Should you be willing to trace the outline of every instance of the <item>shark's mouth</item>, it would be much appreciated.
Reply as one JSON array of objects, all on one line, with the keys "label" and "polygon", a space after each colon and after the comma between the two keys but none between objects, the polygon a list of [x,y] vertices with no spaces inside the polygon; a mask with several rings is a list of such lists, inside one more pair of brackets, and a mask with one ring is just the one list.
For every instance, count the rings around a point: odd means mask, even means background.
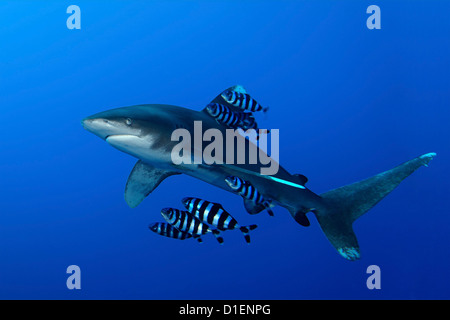
[{"label": "shark's mouth", "polygon": [[105,141],[108,141],[108,137],[109,138],[117,135],[112,134],[110,135],[106,135],[104,138]]},{"label": "shark's mouth", "polygon": [[106,142],[110,136],[111,137],[116,136],[112,134],[110,135],[106,135],[104,139]]},{"label": "shark's mouth", "polygon": [[112,143],[117,143],[115,142],[124,143],[130,142],[137,139],[141,139],[141,138],[135,135],[127,134],[110,134],[112,135],[108,135],[105,137],[105,141],[106,141],[111,144]]},{"label": "shark's mouth", "polygon": [[116,148],[120,150],[125,152],[134,154],[137,150],[148,149],[150,146],[149,141],[139,136],[128,134],[120,134],[116,135],[108,135],[105,139],[107,143]]},{"label": "shark's mouth", "polygon": [[140,137],[132,134],[109,134],[104,137],[105,142],[106,141],[110,138],[114,139],[117,138],[122,139],[126,139],[126,137],[138,137],[138,138]]}]

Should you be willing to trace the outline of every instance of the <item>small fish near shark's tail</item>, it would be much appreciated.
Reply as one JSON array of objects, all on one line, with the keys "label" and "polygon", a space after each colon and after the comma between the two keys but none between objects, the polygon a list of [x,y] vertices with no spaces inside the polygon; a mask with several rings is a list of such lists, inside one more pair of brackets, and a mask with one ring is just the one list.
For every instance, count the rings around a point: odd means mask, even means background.
[{"label": "small fish near shark's tail", "polygon": [[324,233],[330,242],[343,257],[349,260],[356,260],[360,258],[360,249],[354,232],[352,226],[353,222],[369,210],[400,184],[400,182],[410,175],[417,169],[422,166],[427,166],[430,161],[435,157],[436,153],[429,153],[406,162],[394,168],[364,180],[329,191],[320,195],[324,200],[325,204],[325,208],[314,211],[316,217]]}]

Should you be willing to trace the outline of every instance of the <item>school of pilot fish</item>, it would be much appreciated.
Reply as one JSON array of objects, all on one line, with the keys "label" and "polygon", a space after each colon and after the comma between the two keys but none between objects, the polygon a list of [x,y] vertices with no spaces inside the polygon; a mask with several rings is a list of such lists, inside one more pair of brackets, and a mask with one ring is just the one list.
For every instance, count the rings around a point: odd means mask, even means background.
[{"label": "school of pilot fish", "polygon": [[[166,222],[156,222],[149,225],[149,229],[159,235],[180,240],[184,240],[190,238],[196,239],[199,243],[203,242],[201,236],[210,233],[214,235],[219,243],[223,244],[224,240],[219,231],[223,231],[237,229],[241,231],[244,236],[246,243],[250,244],[250,238],[249,231],[254,230],[258,226],[255,224],[244,226],[240,226],[237,221],[230,213],[225,210],[221,204],[211,202],[197,198],[190,197],[188,198],[183,198],[182,202],[187,211],[174,208],[162,208],[161,213]],[[228,103],[238,108],[238,111],[234,111],[225,105],[217,103],[210,103],[205,108],[208,114],[212,117],[220,124],[233,129],[244,129],[242,130],[254,129],[257,135],[255,139],[258,139],[258,127],[252,112],[262,111],[265,112],[269,109],[263,107],[254,99],[248,94],[230,90],[226,90],[221,96]],[[272,209],[271,201],[264,199],[255,187],[248,182],[234,176],[228,176],[225,181],[232,191],[239,195],[241,195],[246,203],[250,203],[253,207],[266,209],[270,216],[274,215]]]}]

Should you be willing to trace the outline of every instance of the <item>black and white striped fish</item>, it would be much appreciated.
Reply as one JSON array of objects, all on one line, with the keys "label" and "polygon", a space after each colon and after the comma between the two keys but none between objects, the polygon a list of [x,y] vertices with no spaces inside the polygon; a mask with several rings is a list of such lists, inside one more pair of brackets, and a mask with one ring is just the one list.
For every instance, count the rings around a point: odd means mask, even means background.
[{"label": "black and white striped fish", "polygon": [[249,94],[230,90],[225,90],[221,95],[224,100],[230,104],[243,110],[252,112],[261,111],[266,112],[269,108],[263,108],[257,101],[252,98]]},{"label": "black and white striped fish", "polygon": [[219,243],[223,243],[223,239],[220,235],[219,231],[215,229],[212,229],[206,224],[201,221],[189,212],[176,209],[172,208],[164,208],[160,211],[162,215],[167,222],[180,231],[188,233],[195,237],[211,232],[215,236]]},{"label": "black and white striped fish", "polygon": [[[250,129],[254,129],[256,134],[256,140],[259,140],[260,133],[255,119],[251,112],[236,112],[232,110],[228,107],[224,105],[217,103],[211,103],[205,108],[209,115],[216,119],[218,123],[234,129],[240,128],[245,131]],[[266,129],[264,132],[267,134],[271,131]]]},{"label": "black and white striped fish", "polygon": [[240,112],[236,112],[232,110],[228,107],[224,105],[217,103],[211,103],[206,106],[206,110],[208,114],[215,118],[217,122],[224,125],[228,127],[235,128],[240,127],[244,129],[248,129],[251,125],[256,127],[256,121],[251,113]]},{"label": "black and white striped fish", "polygon": [[258,225],[240,226],[238,223],[222,206],[221,204],[211,202],[197,198],[190,197],[182,198],[182,202],[186,209],[191,213],[200,220],[210,224],[214,226],[218,229],[222,231],[229,230],[238,229],[242,232],[247,243],[250,243],[249,231],[255,229]]},{"label": "black and white striped fish", "polygon": [[240,195],[245,199],[252,202],[255,205],[262,205],[268,212],[270,216],[274,216],[274,214],[270,207],[270,203],[266,200],[264,198],[258,191],[251,183],[240,178],[235,176],[230,176],[225,179],[225,181],[230,188],[234,191]]},{"label": "black and white striped fish", "polygon": [[[153,223],[149,225],[149,229],[157,234],[171,238],[182,240],[193,237],[192,235],[186,232],[183,232],[177,229],[171,225],[167,223],[156,222],[158,223]],[[197,235],[193,238],[196,238],[198,242],[202,242],[202,240],[200,236]]]}]

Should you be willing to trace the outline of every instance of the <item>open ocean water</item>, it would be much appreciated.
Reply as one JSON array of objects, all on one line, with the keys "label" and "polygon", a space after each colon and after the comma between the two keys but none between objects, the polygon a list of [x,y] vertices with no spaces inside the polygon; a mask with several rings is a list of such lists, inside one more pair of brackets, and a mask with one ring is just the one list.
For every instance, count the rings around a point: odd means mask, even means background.
[{"label": "open ocean water", "polygon": [[[450,178],[450,38],[449,1],[83,1],[0,1],[0,191],[0,299],[450,299]],[[154,103],[170,104],[200,110],[222,91],[235,84],[243,85],[260,103],[271,108],[258,118],[261,127],[280,130],[280,164],[290,172],[307,175],[309,188],[318,194],[377,174],[423,154],[436,151],[436,158],[403,181],[401,185],[353,225],[361,248],[361,260],[349,261],[342,258],[328,242],[312,213],[307,214],[312,224],[308,229],[297,224],[283,207],[274,208],[275,216],[246,214],[241,197],[185,175],[168,178],[135,209],[128,208],[123,195],[126,181],[136,159],[118,151],[82,128],[81,120],[92,114],[117,107]],[[163,221],[159,211],[166,206],[181,207],[180,198],[194,196],[221,203],[243,225],[258,223],[258,229],[251,231],[252,245],[247,245],[239,231],[226,231],[222,247],[211,235],[205,235],[203,245],[192,239],[181,241],[158,236],[147,229],[150,222]],[[70,264],[81,268],[81,289],[68,290],[66,283]],[[370,4],[381,8],[381,29],[369,29],[366,24]],[[379,266],[381,289],[367,288],[368,266]],[[80,7],[80,29],[67,28],[69,4]]]}]

